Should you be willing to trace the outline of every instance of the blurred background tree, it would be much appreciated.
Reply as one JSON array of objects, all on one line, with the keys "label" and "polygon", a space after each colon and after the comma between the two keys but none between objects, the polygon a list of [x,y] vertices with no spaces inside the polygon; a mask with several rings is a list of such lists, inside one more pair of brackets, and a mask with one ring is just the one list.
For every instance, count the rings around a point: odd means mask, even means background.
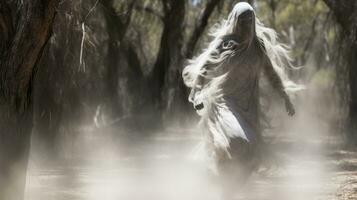
[{"label": "blurred background tree", "polygon": [[[30,59],[40,61],[31,64],[31,78],[20,88],[25,88],[14,105],[11,97],[4,95],[14,85],[8,85],[6,80],[2,80],[0,102],[3,109],[14,108],[16,115],[25,112],[28,117],[25,121],[29,124],[33,123],[33,137],[45,154],[59,158],[68,158],[71,147],[61,145],[64,139],[70,144],[81,130],[89,131],[97,129],[109,130],[117,127],[136,130],[143,134],[149,134],[151,130],[190,123],[196,118],[187,100],[187,90],[184,86],[181,77],[181,72],[188,60],[199,53],[211,39],[209,35],[210,28],[225,18],[238,0],[89,0],[75,1],[63,0],[56,7],[57,14],[52,26],[46,26],[46,30],[52,27],[52,34],[46,45],[44,36],[41,40],[44,50],[41,58],[42,48],[32,50],[37,53]],[[295,65],[303,68],[289,72],[294,80],[308,86],[313,82],[321,84],[326,88],[326,93],[337,92],[336,98],[322,97],[321,101],[337,101],[339,115],[335,117],[330,125],[340,135],[354,145],[357,141],[357,59],[357,0],[249,0],[256,10],[258,18],[265,24],[276,29],[282,42],[287,43],[291,48]],[[22,1],[1,1],[0,6],[0,39],[1,73],[5,75],[10,63],[7,49],[13,38],[8,36],[17,34],[23,16],[28,12],[25,8],[30,5],[35,6],[39,1],[28,2],[16,8]],[[26,141],[14,141],[26,149],[14,157],[27,159],[26,147],[29,143],[32,125],[28,125],[26,133]],[[2,133],[3,141],[13,141],[8,134]],[[264,123],[269,127],[269,117],[265,116]],[[34,19],[29,19],[30,26]],[[29,104],[27,98],[33,99]],[[7,116],[0,115],[4,120]],[[29,59],[23,55],[23,59]]]}]

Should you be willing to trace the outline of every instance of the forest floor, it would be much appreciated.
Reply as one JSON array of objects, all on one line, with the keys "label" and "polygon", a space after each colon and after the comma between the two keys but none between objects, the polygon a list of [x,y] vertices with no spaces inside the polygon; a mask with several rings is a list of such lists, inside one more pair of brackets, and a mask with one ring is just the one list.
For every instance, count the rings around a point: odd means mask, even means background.
[{"label": "forest floor", "polygon": [[[77,142],[65,147],[68,151],[68,157],[67,162],[44,167],[41,162],[37,162],[35,152],[32,152],[27,182],[26,200],[145,200],[198,200],[203,199],[208,200],[219,199],[220,193],[218,188],[200,165],[198,165],[189,158],[192,150],[198,142],[195,133],[187,134],[173,130],[169,130],[166,132],[146,137],[128,134],[106,134],[100,136],[96,133],[86,134]],[[342,200],[357,199],[357,152],[340,149],[332,137],[296,137],[299,132],[293,132],[286,135],[277,137],[269,141],[274,149],[278,156],[277,167],[268,171],[254,174],[246,186],[238,189],[234,199],[245,200],[304,200],[308,199],[335,200]]]},{"label": "forest floor", "polygon": [[337,163],[338,167],[336,171],[334,172],[332,181],[336,182],[338,187],[335,194],[335,199],[348,200],[357,199],[357,154],[356,152],[344,151],[339,151],[341,152],[337,152],[332,156],[333,162]]}]

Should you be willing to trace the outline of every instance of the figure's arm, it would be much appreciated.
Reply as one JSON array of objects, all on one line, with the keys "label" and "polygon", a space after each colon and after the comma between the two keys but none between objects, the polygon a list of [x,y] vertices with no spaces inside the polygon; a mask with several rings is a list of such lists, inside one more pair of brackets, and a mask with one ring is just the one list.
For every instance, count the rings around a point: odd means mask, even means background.
[{"label": "figure's arm", "polygon": [[278,92],[279,96],[283,98],[285,102],[285,105],[287,113],[291,116],[295,114],[295,110],[293,105],[291,102],[290,98],[286,92],[282,81],[280,77],[273,67],[271,62],[269,58],[266,56],[264,68],[264,71],[270,83],[274,89]]},{"label": "figure's arm", "polygon": [[198,74],[196,79],[191,90],[189,98],[189,101],[192,102],[194,101],[194,98],[197,92],[201,90],[203,88],[204,80],[204,73],[199,73],[201,74]]},{"label": "figure's arm", "polygon": [[[198,110],[202,109],[201,106],[203,106],[202,102],[196,102],[196,93],[200,92],[200,91],[204,86],[205,83],[206,85],[206,76],[209,71],[214,71],[215,67],[219,66],[219,63],[213,63],[210,61],[206,61],[206,62],[202,67],[193,84],[192,83],[192,88],[189,97],[189,101],[193,103],[195,108]],[[227,35],[222,38],[219,45],[218,45],[216,50],[211,52],[211,53],[210,57],[218,59],[225,52],[234,52],[238,45],[238,43],[235,38],[234,35]],[[228,54],[226,54],[226,57],[228,57]],[[197,109],[196,105],[199,105]],[[226,59],[221,59],[222,61]]]},{"label": "figure's arm", "polygon": [[200,73],[198,74],[196,79],[194,83],[189,96],[189,100],[193,105],[194,109],[198,111],[204,108],[204,105],[202,100],[202,96],[198,96],[200,95],[200,91],[204,88],[205,82],[205,77],[207,74],[207,65],[206,65],[204,66],[203,66]]}]

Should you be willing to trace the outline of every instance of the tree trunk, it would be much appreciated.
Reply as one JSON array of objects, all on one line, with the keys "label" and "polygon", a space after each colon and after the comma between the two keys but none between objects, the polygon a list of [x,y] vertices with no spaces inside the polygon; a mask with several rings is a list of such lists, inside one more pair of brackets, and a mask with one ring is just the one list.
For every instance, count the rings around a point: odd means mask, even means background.
[{"label": "tree trunk", "polygon": [[275,29],[276,27],[276,11],[278,2],[277,2],[274,0],[270,0],[269,3],[268,2],[271,12],[271,27]]},{"label": "tree trunk", "polygon": [[171,1],[163,1],[165,15],[163,19],[164,26],[160,46],[159,53],[150,78],[150,82],[154,90],[153,95],[155,110],[160,112],[166,120],[187,118],[187,116],[183,117],[179,113],[189,113],[189,104],[187,100],[187,89],[184,85],[181,75],[185,59],[193,57],[194,50],[208,23],[208,21],[214,10],[221,1],[209,0],[202,11],[192,33],[189,37],[186,45],[183,45],[183,28],[185,12],[185,2],[181,0],[177,1]]},{"label": "tree trunk", "polygon": [[[349,76],[350,94],[351,98],[349,104],[349,118],[348,127],[347,131],[349,140],[353,145],[357,145],[357,34],[357,29],[355,29],[355,38],[353,44],[352,42],[351,52],[349,56]],[[357,17],[356,19],[356,24],[357,22]]]},{"label": "tree trunk", "polygon": [[[168,75],[169,69],[173,69],[173,73],[177,73],[179,62],[182,58],[181,52],[183,43],[183,27],[185,12],[185,0],[171,0],[167,1],[163,1],[164,12],[165,14],[163,21],[164,25],[162,34],[161,39],[159,52],[153,69],[150,76],[149,81],[153,91],[152,96],[154,106],[158,112],[164,111],[167,95],[163,94],[165,83],[165,79],[170,82],[173,78],[174,79],[178,76],[172,75]],[[170,87],[172,86],[169,82],[166,87]],[[166,76],[170,76],[167,78],[171,80],[168,80],[167,80]]]},{"label": "tree trunk", "polygon": [[143,80],[143,74],[141,68],[140,60],[132,44],[129,40],[125,40],[125,35],[129,27],[132,15],[133,9],[135,5],[135,1],[128,3],[125,13],[126,14],[118,15],[112,0],[102,2],[104,9],[103,8],[108,36],[108,43],[106,63],[106,79],[108,102],[111,112],[112,117],[116,117],[126,115],[131,115],[133,111],[132,105],[137,105],[136,103],[142,99],[137,97],[137,93],[141,91],[141,87]]},{"label": "tree trunk", "polygon": [[[46,1],[38,0],[26,1],[21,5],[20,16],[12,16],[17,11],[10,9],[18,6],[9,7],[8,1],[0,1],[0,24],[1,28],[0,37],[0,42],[6,45],[1,45],[0,54],[1,59],[0,64],[1,81],[0,88],[0,172],[0,199],[9,200],[19,200],[23,199],[30,142],[33,120],[32,95],[32,86],[34,75],[37,69],[37,64],[42,54],[44,47],[50,36],[51,28],[54,19],[57,0],[50,0]],[[19,20],[11,20],[16,18]]]},{"label": "tree trunk", "polygon": [[[69,128],[63,126],[74,119],[78,122],[78,113],[81,107],[77,106],[79,101],[78,96],[80,96],[79,92],[72,92],[76,95],[72,96],[69,94],[71,90],[75,90],[79,91],[75,85],[80,83],[78,73],[78,61],[80,44],[82,35],[80,30],[77,30],[80,12],[76,12],[75,8],[78,7],[75,2],[65,1],[58,6],[58,10],[66,10],[67,13],[59,12],[53,25],[52,29],[54,38],[47,44],[41,59],[38,64],[41,69],[36,75],[36,79],[34,83],[33,99],[34,103],[34,124],[32,136],[35,149],[40,153],[35,156],[36,161],[44,161],[44,164],[55,164],[60,159],[62,146],[60,140],[63,135],[63,128]],[[67,17],[68,13],[72,13],[72,17]],[[71,80],[76,80],[75,83]]]},{"label": "tree trunk", "polygon": [[13,200],[19,200],[23,199],[26,176],[27,165],[28,161],[30,142],[30,138],[32,126],[32,112],[31,108],[28,108],[20,114],[13,110],[13,105],[9,104],[8,102],[0,101],[1,105],[0,110],[1,115],[0,128],[1,132],[0,137],[0,199]]},{"label": "tree trunk", "polygon": [[111,112],[110,115],[112,117],[121,113],[122,109],[119,103],[118,86],[119,66],[119,62],[120,46],[123,39],[125,35],[129,22],[131,11],[126,12],[122,17],[118,16],[113,4],[113,0],[109,0],[102,2],[105,20],[108,36],[108,43],[106,59],[106,80],[105,80],[107,91],[108,101],[107,103]]},{"label": "tree trunk", "polygon": [[348,142],[353,145],[357,144],[357,86],[357,1],[353,0],[323,0],[326,4],[333,12],[336,18],[337,22],[341,25],[342,29],[342,34],[344,38],[346,44],[346,48],[345,57],[347,65],[348,71],[348,78],[349,84],[350,98],[348,103],[349,111],[348,117],[347,132]]},{"label": "tree trunk", "polygon": [[[46,161],[55,161],[58,157],[58,145],[57,140],[59,135],[63,109],[61,103],[62,103],[62,99],[58,93],[62,90],[63,84],[58,80],[68,79],[66,75],[60,69],[66,67],[60,64],[65,63],[63,53],[59,55],[54,46],[50,41],[46,46],[41,60],[39,64],[41,68],[46,67],[38,72],[36,75],[36,79],[34,83],[33,99],[34,103],[34,113],[33,120],[34,124],[33,131],[34,144],[40,152],[39,157]],[[57,16],[56,21],[59,21],[60,16]],[[66,44],[61,41],[60,41],[61,44]]]}]

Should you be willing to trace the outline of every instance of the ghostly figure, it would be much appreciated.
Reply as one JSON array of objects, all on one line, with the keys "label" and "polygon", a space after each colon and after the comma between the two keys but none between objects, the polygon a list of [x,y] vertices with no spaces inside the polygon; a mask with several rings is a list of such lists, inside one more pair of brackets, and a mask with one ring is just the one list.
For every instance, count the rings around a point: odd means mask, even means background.
[{"label": "ghostly figure", "polygon": [[214,169],[221,177],[225,177],[230,180],[243,181],[253,170],[259,162],[259,147],[262,142],[259,124],[259,83],[260,73],[264,73],[273,87],[285,101],[285,106],[289,115],[294,115],[295,111],[287,92],[301,89],[302,88],[289,80],[284,71],[285,66],[292,66],[287,48],[276,40],[277,36],[274,30],[266,27],[256,19],[253,8],[247,3],[242,2],[235,5],[228,18],[215,28],[212,34],[214,38],[201,55],[189,61],[189,65],[184,68],[183,75],[184,82],[191,90],[189,101],[193,103],[195,109],[201,117],[201,123],[206,135],[205,145],[207,154],[215,163]]}]

